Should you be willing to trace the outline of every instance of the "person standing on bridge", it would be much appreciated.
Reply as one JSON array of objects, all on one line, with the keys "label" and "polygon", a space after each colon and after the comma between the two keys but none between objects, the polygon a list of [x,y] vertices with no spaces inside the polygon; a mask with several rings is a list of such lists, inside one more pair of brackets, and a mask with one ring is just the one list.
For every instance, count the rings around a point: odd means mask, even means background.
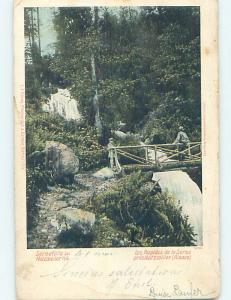
[{"label": "person standing on bridge", "polygon": [[[184,151],[186,149],[190,142],[188,135],[185,132],[183,126],[179,126],[179,128],[177,136],[175,142],[174,140],[174,145],[175,143],[179,152]],[[182,154],[181,152],[179,155],[179,160],[183,160],[184,156],[183,152]]]}]

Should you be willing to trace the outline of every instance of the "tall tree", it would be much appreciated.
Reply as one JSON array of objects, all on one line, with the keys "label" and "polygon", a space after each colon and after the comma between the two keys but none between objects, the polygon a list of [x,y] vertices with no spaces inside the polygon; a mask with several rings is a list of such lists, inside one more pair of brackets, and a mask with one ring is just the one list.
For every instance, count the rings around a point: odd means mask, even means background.
[{"label": "tall tree", "polygon": [[37,105],[38,107],[38,100],[41,95],[40,91],[41,87],[41,57],[39,48],[37,42],[38,33],[38,29],[36,15],[36,8],[25,8],[24,13],[24,30],[26,41],[27,41],[25,49],[26,65],[25,64],[26,86],[26,95],[29,101]]},{"label": "tall tree", "polygon": [[37,7],[36,11],[37,9],[37,27],[38,37],[38,41],[39,53],[41,57],[41,44],[40,29],[40,20],[39,7]]},{"label": "tall tree", "polygon": [[116,8],[101,7],[97,8],[60,8],[54,20],[58,34],[57,51],[52,68],[65,79],[71,88],[73,96],[78,98],[82,112],[92,125],[97,123],[96,119],[112,127],[120,120],[127,122],[129,129],[134,130],[138,127],[142,128],[146,123],[150,123],[149,130],[145,130],[145,134],[150,135],[154,131],[162,132],[163,141],[171,141],[179,124],[184,125],[187,129],[192,131],[192,136],[199,137],[200,133],[200,24],[199,9],[194,7],[148,7],[138,8],[124,7]]},{"label": "tall tree", "polygon": [[[93,101],[93,105],[95,116],[95,126],[97,130],[98,137],[102,137],[102,131],[103,129],[101,120],[100,115],[100,109],[98,91],[98,87],[96,73],[95,53],[94,44],[91,50],[91,63],[92,81],[92,85],[94,92]],[[98,27],[98,18],[99,20],[98,12],[98,8],[93,6],[92,11],[92,34],[95,35],[97,42],[99,32]]]},{"label": "tall tree", "polygon": [[153,126],[160,126],[165,127],[168,131],[168,135],[167,140],[171,140],[178,124],[184,125],[189,132],[192,132],[192,136],[199,138],[200,134],[200,124],[201,120],[200,105],[201,98],[200,91],[200,13],[199,8],[193,7],[160,7],[156,8],[148,7],[142,8],[142,16],[151,41],[152,28],[155,27],[157,35],[153,49],[153,58],[150,66],[155,75],[155,80],[154,84],[156,92],[159,96],[159,102],[152,116]]},{"label": "tall tree", "polygon": [[25,46],[25,54],[26,62],[25,60],[26,89],[27,103],[33,103],[39,110],[39,105],[43,92],[43,86],[47,76],[49,74],[48,69],[47,60],[42,57],[41,48],[40,25],[40,19],[39,8],[25,8],[24,13],[24,29],[26,45]]}]

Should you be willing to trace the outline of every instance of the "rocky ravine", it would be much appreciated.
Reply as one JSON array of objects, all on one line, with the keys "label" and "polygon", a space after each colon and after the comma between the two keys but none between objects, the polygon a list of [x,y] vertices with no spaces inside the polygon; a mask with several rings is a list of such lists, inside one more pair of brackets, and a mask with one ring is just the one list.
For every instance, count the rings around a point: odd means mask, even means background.
[{"label": "rocky ravine", "polygon": [[90,222],[90,226],[94,224],[95,216],[93,213],[83,210],[90,203],[92,198],[97,194],[107,189],[115,184],[117,180],[114,178],[105,181],[99,178],[95,178],[92,173],[87,173],[76,175],[74,185],[67,187],[59,186],[50,187],[50,191],[42,194],[41,195],[38,202],[38,214],[36,222],[36,225],[31,232],[28,232],[28,248],[34,248],[38,249],[47,248],[58,248],[60,247],[58,238],[61,232],[69,229],[65,219],[67,216],[69,223],[72,219],[72,216],[81,218],[81,222],[84,227],[83,231],[87,230],[86,222]]}]

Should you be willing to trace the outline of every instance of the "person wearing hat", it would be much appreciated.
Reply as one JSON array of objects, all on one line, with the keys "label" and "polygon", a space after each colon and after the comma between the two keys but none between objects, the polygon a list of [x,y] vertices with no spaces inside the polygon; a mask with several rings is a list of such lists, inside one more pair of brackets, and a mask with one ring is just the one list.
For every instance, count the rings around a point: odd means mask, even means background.
[{"label": "person wearing hat", "polygon": [[[183,126],[179,126],[178,131],[178,132],[175,142],[174,140],[174,144],[176,144],[178,149],[178,151],[182,151],[185,150],[190,142],[188,135],[185,132]],[[184,156],[182,153],[180,154],[179,155],[179,160],[183,160]]]},{"label": "person wearing hat", "polygon": [[109,142],[107,146],[108,153],[108,157],[110,161],[110,168],[113,169],[116,164],[116,160],[114,148],[116,146],[113,143],[113,138],[109,138]]}]

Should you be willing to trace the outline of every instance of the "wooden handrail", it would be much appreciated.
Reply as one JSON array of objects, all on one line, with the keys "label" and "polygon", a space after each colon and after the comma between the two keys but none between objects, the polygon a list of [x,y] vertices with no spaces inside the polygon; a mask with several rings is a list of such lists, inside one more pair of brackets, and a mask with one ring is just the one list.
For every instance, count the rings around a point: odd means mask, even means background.
[{"label": "wooden handrail", "polygon": [[[180,151],[178,145],[174,144],[165,144],[141,145],[119,146],[112,146],[107,150],[115,152],[115,162],[116,168],[122,171],[122,168],[119,161],[117,155],[126,157],[141,165],[145,164],[147,166],[158,167],[161,162],[162,167],[164,165],[169,165],[172,158],[177,157],[181,154],[187,155],[184,157],[184,161],[188,163],[199,160],[201,162],[201,142],[192,142],[187,145],[187,147]],[[141,157],[135,154],[124,151],[127,149],[141,149],[145,150],[143,154],[144,157]],[[149,161],[148,150],[155,151],[155,158],[150,160]],[[160,152],[167,156],[160,161],[157,153]],[[199,153],[193,153],[190,151],[198,147],[199,147]],[[173,149],[169,149],[170,146],[175,148]]]},{"label": "wooden handrail", "polygon": [[[121,149],[138,148],[154,148],[155,146],[159,147],[168,146],[178,146],[175,144],[152,144],[150,145],[137,145],[121,146],[115,146],[113,147],[112,145],[111,149]],[[193,142],[189,143],[189,145],[195,146],[199,145],[197,146],[201,145],[201,142]],[[163,150],[162,148],[161,150]]]}]

